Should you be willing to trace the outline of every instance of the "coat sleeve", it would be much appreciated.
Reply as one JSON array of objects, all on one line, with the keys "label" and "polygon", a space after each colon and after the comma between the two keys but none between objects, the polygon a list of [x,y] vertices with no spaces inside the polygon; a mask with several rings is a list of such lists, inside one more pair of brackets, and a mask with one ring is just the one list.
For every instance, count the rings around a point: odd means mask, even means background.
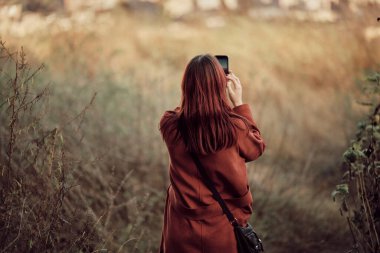
[{"label": "coat sleeve", "polygon": [[237,128],[238,138],[237,143],[240,156],[244,158],[246,162],[254,161],[261,156],[265,149],[266,145],[257,126],[257,125],[252,116],[252,113],[249,104],[243,104],[233,108],[234,112],[244,117],[249,121],[250,129],[247,129],[246,125],[240,119],[241,125],[244,129]]}]

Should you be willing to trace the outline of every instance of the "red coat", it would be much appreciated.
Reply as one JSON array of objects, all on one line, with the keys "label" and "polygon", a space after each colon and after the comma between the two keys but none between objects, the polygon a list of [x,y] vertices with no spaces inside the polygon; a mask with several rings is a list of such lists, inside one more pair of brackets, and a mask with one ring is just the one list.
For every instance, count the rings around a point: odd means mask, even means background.
[{"label": "red coat", "polygon": [[[185,150],[183,139],[175,143],[172,137],[165,139],[170,158],[169,172],[171,183],[168,188],[167,192],[161,243],[159,253],[237,253],[236,242],[232,226],[216,200],[212,196],[210,190],[205,186],[191,157]],[[256,159],[264,152],[265,144],[255,123],[248,103],[233,108],[234,111],[248,119],[254,128],[247,135],[246,126],[241,119],[232,118],[243,130],[237,129],[238,136],[237,145],[217,152],[213,154],[199,157],[202,164],[208,172],[209,176],[222,197],[235,217],[241,225],[246,225],[252,213],[252,196],[249,188],[245,163]],[[170,117],[177,117],[178,107],[174,110],[165,111],[160,122],[160,126]],[[173,138],[176,132],[172,132]]]}]

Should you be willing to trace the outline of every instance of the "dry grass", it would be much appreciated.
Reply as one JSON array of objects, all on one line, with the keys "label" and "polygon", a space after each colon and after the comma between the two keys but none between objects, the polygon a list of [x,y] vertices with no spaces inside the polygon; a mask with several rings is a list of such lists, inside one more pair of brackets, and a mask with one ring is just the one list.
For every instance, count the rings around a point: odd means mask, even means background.
[{"label": "dry grass", "polygon": [[50,128],[43,124],[43,119],[47,113],[46,101],[49,97],[49,87],[38,89],[31,84],[44,66],[33,69],[27,62],[23,50],[12,52],[0,40],[0,88],[0,119],[2,123],[0,127],[0,180],[1,184],[0,193],[1,204],[0,209],[0,223],[1,233],[0,238],[1,252],[42,252],[60,250],[70,251],[89,250],[94,249],[95,242],[99,238],[92,227],[92,221],[87,218],[85,212],[74,212],[68,216],[64,202],[70,193],[70,184],[72,180],[66,178],[71,175],[71,159],[67,159],[67,148],[64,142],[64,125]]},{"label": "dry grass", "polygon": [[361,108],[354,108],[354,82],[366,68],[375,68],[379,53],[363,40],[361,28],[355,23],[320,24],[288,22],[260,22],[238,17],[226,17],[226,26],[218,28],[207,28],[202,18],[179,22],[170,22],[164,18],[157,20],[147,17],[135,17],[118,11],[100,15],[93,26],[98,29],[86,32],[80,26],[69,32],[50,33],[46,31],[22,38],[2,37],[13,47],[25,46],[31,64],[44,62],[48,68],[36,78],[35,85],[39,87],[47,80],[52,81],[48,117],[43,118],[43,126],[50,128],[68,121],[81,112],[96,91],[95,101],[82,117],[73,121],[70,128],[64,129],[70,172],[69,180],[73,185],[62,203],[69,216],[78,212],[87,213],[100,240],[95,249],[107,248],[114,252],[155,252],[160,241],[165,193],[168,182],[168,155],[158,131],[158,122],[164,110],[171,109],[178,105],[180,96],[180,81],[186,63],[195,54],[207,52],[229,54],[232,70],[240,77],[244,88],[244,100],[252,105],[253,113],[267,143],[266,155],[248,166],[255,202],[256,211],[251,220],[263,236],[267,252],[342,252],[350,241],[344,221],[339,215],[338,208],[330,199],[330,193],[341,176],[338,167],[341,155],[353,132]]}]

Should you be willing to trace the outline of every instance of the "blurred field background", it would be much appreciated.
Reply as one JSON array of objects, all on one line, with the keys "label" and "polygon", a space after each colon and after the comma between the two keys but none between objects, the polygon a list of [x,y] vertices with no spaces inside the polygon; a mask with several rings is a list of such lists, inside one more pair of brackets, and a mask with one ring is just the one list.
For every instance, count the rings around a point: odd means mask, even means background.
[{"label": "blurred field background", "polygon": [[[308,9],[297,1],[283,6],[277,4],[285,1],[224,1],[229,4],[201,5],[208,1],[93,1],[94,3],[79,4],[80,1],[1,1],[0,37],[10,52],[19,52],[23,46],[28,64],[36,70],[42,63],[45,67],[30,80],[30,93],[35,94],[48,86],[49,94],[32,111],[40,116],[40,129],[58,129],[62,156],[57,164],[66,164],[60,227],[50,231],[46,238],[33,231],[45,231],[42,224],[45,216],[30,218],[34,223],[26,230],[28,218],[14,223],[1,221],[3,227],[14,226],[14,233],[1,234],[3,252],[157,252],[160,243],[170,159],[157,127],[163,112],[180,105],[180,83],[186,63],[198,53],[228,54],[231,69],[243,82],[243,101],[249,104],[267,145],[266,153],[258,160],[247,164],[255,211],[251,221],[262,237],[266,253],[294,252],[346,252],[353,243],[345,219],[339,214],[338,205],[332,201],[331,192],[341,177],[342,154],[354,134],[357,122],[367,109],[356,102],[361,101],[357,85],[369,71],[380,69],[380,24],[375,21],[380,12],[377,2],[331,1],[332,9]],[[7,118],[6,104],[0,107],[0,148],[2,167],[7,156],[9,119]],[[0,87],[3,100],[8,93],[5,80],[14,73],[12,64],[3,64]],[[16,149],[12,158],[21,170],[26,154]],[[45,183],[44,170],[25,172],[25,178],[40,178]],[[44,191],[45,184],[35,182],[35,185],[23,188]],[[43,202],[37,199],[29,205],[30,211]],[[19,204],[25,211],[32,197]],[[48,209],[54,207],[46,196]]]}]

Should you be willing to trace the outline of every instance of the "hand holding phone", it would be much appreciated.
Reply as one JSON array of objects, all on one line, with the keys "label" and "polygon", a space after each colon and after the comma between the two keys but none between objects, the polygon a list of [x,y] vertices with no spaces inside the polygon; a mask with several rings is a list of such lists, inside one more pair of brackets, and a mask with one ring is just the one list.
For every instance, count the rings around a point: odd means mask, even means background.
[{"label": "hand holding phone", "polygon": [[226,77],[227,77],[227,90],[228,96],[230,99],[234,107],[238,106],[242,104],[243,104],[242,97],[242,87],[239,78],[235,76],[231,71]]}]

